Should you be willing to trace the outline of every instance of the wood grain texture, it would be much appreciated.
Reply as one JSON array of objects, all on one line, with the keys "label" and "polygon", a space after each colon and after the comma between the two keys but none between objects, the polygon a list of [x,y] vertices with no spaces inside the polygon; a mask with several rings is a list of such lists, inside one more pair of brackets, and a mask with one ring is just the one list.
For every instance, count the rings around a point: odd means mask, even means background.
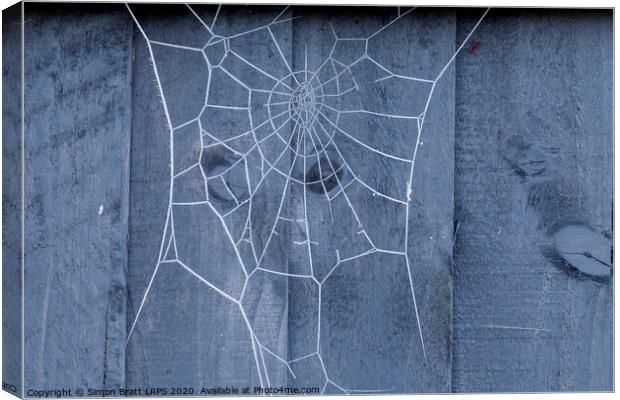
[{"label": "wood grain texture", "polygon": [[[456,179],[455,189],[457,238],[455,260],[453,389],[458,392],[501,391],[606,391],[612,389],[612,285],[610,279],[598,279],[579,273],[554,252],[552,235],[561,227],[570,224],[584,225],[601,237],[610,234],[612,206],[611,141],[612,133],[612,17],[607,11],[561,11],[493,10],[473,38],[478,44],[476,49],[461,54],[457,60]],[[469,21],[465,14],[459,22]]]},{"label": "wood grain texture", "polygon": [[29,389],[73,387],[113,388],[125,385],[125,365],[124,355],[127,230],[131,68],[130,58],[131,28],[127,14],[121,6],[87,6],[27,4],[25,10],[27,23],[25,39],[25,108],[26,112],[25,141],[25,314],[25,380]]},{"label": "wood grain texture", "polygon": [[[437,84],[429,105],[415,162],[409,208],[373,193],[372,189],[406,201],[410,168],[369,151],[336,130],[333,145],[326,147],[334,162],[346,165],[341,181],[352,184],[332,204],[333,221],[329,216],[329,204],[320,196],[307,195],[316,252],[314,271],[335,264],[335,249],[342,258],[354,255],[358,242],[339,244],[338,240],[348,229],[358,238],[362,229],[376,248],[408,253],[410,265],[402,255],[376,253],[342,263],[321,287],[321,352],[330,380],[352,390],[375,390],[398,393],[450,391],[450,345],[451,293],[450,280],[452,236],[452,168],[454,128],[454,69],[449,69]],[[398,9],[330,8],[329,11],[308,7],[294,12],[301,17],[293,22],[294,46],[293,70],[303,69],[316,70],[331,52],[331,37],[364,38],[379,32],[368,41],[367,54],[393,73],[429,79],[436,78],[455,51],[454,39],[455,17],[451,10],[418,9],[389,24],[398,16]],[[338,106],[397,114],[400,99],[406,99],[407,108],[401,112],[419,114],[424,111],[430,85],[413,85],[403,80],[389,80],[386,86],[378,85],[375,80],[385,76],[377,66],[367,62],[354,63],[365,51],[355,41],[338,43],[332,55],[335,59],[350,67],[351,75],[363,94],[360,103],[343,101]],[[412,160],[415,151],[418,131],[415,123],[398,123],[379,115],[367,117],[360,113],[341,117],[338,128],[377,148]],[[304,295],[291,291],[289,303],[308,302]],[[300,190],[291,194],[298,207],[303,205]],[[360,222],[359,228],[346,203],[351,205]],[[409,283],[408,266],[411,270],[415,304]],[[332,393],[343,393],[335,387]]]},{"label": "wood grain texture", "polygon": [[21,394],[22,388],[22,312],[22,283],[21,279],[22,263],[22,204],[21,200],[22,180],[22,147],[21,143],[22,125],[22,78],[21,73],[22,45],[22,5],[19,3],[2,11],[3,26],[2,35],[3,44],[2,67],[3,90],[2,95],[2,124],[3,128],[2,167],[3,218],[2,267],[2,342],[3,382],[8,385],[4,389],[15,395]]},{"label": "wood grain texture", "polygon": [[[155,44],[152,49],[163,91],[163,100],[157,85],[147,43],[136,25],[134,33],[134,69],[131,178],[130,255],[129,281],[131,290],[129,324],[137,323],[127,346],[128,382],[133,386],[203,387],[259,385],[258,372],[253,352],[253,343],[238,305],[224,298],[178,263],[162,263],[154,274],[159,258],[176,259],[222,289],[238,295],[243,286],[242,271],[220,222],[209,205],[193,206],[175,205],[168,210],[169,200],[178,203],[206,200],[205,187],[199,179],[176,178],[171,186],[171,164],[176,175],[200,161],[201,132],[197,121],[172,131],[166,118],[167,112],[173,127],[196,118],[204,104],[209,71],[201,53]],[[137,6],[130,7],[143,30],[155,40],[189,47],[202,39],[203,26],[188,30],[187,24],[198,21],[185,5]],[[170,241],[171,234],[176,238],[176,255],[160,254],[160,247]],[[275,330],[273,343],[282,343]],[[268,303],[261,306],[269,310],[277,306]],[[208,11],[197,7],[204,19]],[[258,295],[269,297],[268,288]],[[139,307],[147,294],[144,306]]]}]

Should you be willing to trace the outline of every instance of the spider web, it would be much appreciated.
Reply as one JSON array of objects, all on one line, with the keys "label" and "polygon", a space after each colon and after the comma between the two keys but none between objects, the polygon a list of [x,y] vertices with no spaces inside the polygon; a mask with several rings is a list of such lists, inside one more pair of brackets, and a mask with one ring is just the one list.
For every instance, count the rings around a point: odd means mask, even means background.
[{"label": "spider web", "polygon": [[[408,253],[409,217],[414,171],[425,118],[436,85],[486,15],[487,9],[438,74],[432,77],[417,77],[396,73],[372,56],[377,35],[414,10],[398,8],[394,18],[372,34],[364,37],[340,37],[332,25],[331,51],[317,67],[309,67],[307,48],[303,56],[303,68],[295,71],[278,35],[279,27],[295,18],[286,17],[288,6],[266,24],[232,35],[219,35],[215,28],[221,5],[210,22],[187,4],[197,26],[195,34],[197,47],[154,40],[144,30],[128,4],[129,11],[147,44],[170,133],[170,192],[167,215],[158,260],[128,334],[130,340],[159,269],[163,265],[174,262],[237,307],[251,338],[253,356],[261,386],[271,386],[265,356],[269,354],[285,366],[294,378],[292,364],[311,357],[317,357],[324,377],[323,394],[329,384],[348,394],[360,391],[342,386],[330,377],[321,346],[321,300],[328,281],[343,264],[374,254],[387,254],[403,258],[406,267],[411,303],[423,356],[427,358],[422,325],[418,311],[410,258]],[[260,284],[261,273],[299,282],[317,304],[314,349],[290,359],[269,346],[250,320],[247,300],[249,288]],[[155,52],[162,47],[201,57],[208,71],[203,103],[183,119],[170,110]],[[186,245],[191,228],[174,221],[190,209],[208,213],[228,243],[227,248],[239,269],[223,271],[196,268],[199,260],[187,256]],[[395,247],[376,236],[368,221],[363,219],[350,196],[355,187],[368,191],[371,196],[405,212],[400,214],[404,228]],[[331,263],[317,253],[318,242],[312,234],[317,224],[332,224],[347,217],[354,232],[343,239],[347,246],[334,246]],[[405,172],[406,182],[382,182],[365,177],[344,146],[355,146],[363,151],[365,158],[381,167]],[[281,251],[291,244],[304,262],[286,266],[272,264],[270,254]],[[363,128],[372,125],[391,127],[407,136],[390,138],[391,145],[378,141]],[[275,57],[267,63],[244,51],[244,43],[249,41],[270,48]],[[262,207],[273,215],[268,229],[256,229],[254,214]],[[379,94],[400,89],[419,94],[416,98],[393,96],[389,104]],[[308,211],[318,203],[326,205],[328,217],[315,221]],[[264,201],[267,191],[278,193],[271,211]],[[200,141],[188,142],[179,140],[197,130]],[[294,196],[303,203],[293,211],[286,207]],[[236,275],[236,279],[226,279],[223,274]],[[413,143],[404,148],[401,143]]]}]

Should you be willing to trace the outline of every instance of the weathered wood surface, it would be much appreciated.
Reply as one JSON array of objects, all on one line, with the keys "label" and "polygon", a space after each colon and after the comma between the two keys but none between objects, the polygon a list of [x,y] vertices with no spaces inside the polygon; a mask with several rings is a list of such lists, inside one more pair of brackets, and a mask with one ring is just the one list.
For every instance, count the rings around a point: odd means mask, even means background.
[{"label": "weathered wood surface", "polygon": [[[321,351],[330,379],[345,388],[403,393],[410,392],[446,392],[450,390],[450,357],[449,338],[451,290],[449,277],[452,239],[452,170],[454,127],[454,72],[451,68],[438,82],[424,122],[424,128],[415,160],[409,207],[372,193],[372,189],[406,201],[411,168],[370,151],[336,130],[333,146],[328,146],[338,161],[348,166],[341,179],[345,182],[353,181],[345,192],[347,197],[331,204],[335,219],[330,220],[328,204],[319,197],[312,197],[315,203],[309,208],[315,231],[317,260],[328,265],[335,263],[333,238],[341,237],[339,231],[363,229],[375,247],[392,251],[406,251],[409,262],[402,256],[378,252],[343,263],[323,284],[321,290]],[[332,38],[370,38],[366,52],[370,58],[396,74],[435,80],[454,52],[454,12],[450,10],[419,9],[399,18],[398,9],[332,8],[325,10],[309,7],[298,11],[301,17],[294,22],[294,46],[293,70],[303,69],[306,62],[309,70],[316,70],[330,52]],[[390,78],[382,87],[373,82],[387,74],[371,62],[354,63],[364,54],[363,41],[339,41],[332,57],[350,66],[351,74],[365,97],[356,104],[344,95],[339,106],[343,109],[362,109],[398,114],[399,99],[406,99],[407,108],[417,115],[424,112],[431,85]],[[376,148],[412,159],[416,150],[418,127],[379,116],[358,114],[340,116],[339,127]],[[351,211],[344,201],[349,201],[360,222],[359,228],[349,215]],[[304,302],[303,297],[291,290],[290,303]],[[416,298],[414,305],[408,275],[410,266]],[[349,256],[351,250],[345,247],[338,250],[342,258]],[[428,175],[437,170],[448,171],[438,175]],[[343,393],[333,386],[333,393]],[[371,188],[352,178],[357,177]],[[296,204],[303,207],[303,202],[297,199]]]},{"label": "weathered wood surface", "polygon": [[30,3],[25,5],[25,189],[25,379],[26,389],[124,387],[127,246],[128,186],[131,103],[130,99],[132,26],[125,10],[121,5],[87,6]]},{"label": "weathered wood surface", "polygon": [[554,246],[554,234],[565,225],[581,225],[595,233],[605,246],[609,258],[612,214],[612,46],[613,34],[611,13],[604,11],[492,10],[473,38],[478,44],[477,48],[459,55],[456,66],[456,178],[455,191],[457,236],[455,246],[453,391],[600,391],[613,389],[612,283],[610,277],[596,278],[580,273],[561,258]]},{"label": "weathered wood surface", "polygon": [[[155,77],[148,44],[136,24],[134,28],[134,68],[131,188],[129,285],[131,289],[129,323],[135,326],[127,346],[128,386],[175,387],[238,387],[259,385],[258,373],[252,349],[253,343],[238,306],[209,287],[177,262],[158,263],[158,259],[165,260],[177,259],[203,277],[237,293],[242,288],[241,267],[230,251],[230,245],[221,225],[208,205],[175,205],[169,209],[170,202],[192,202],[206,199],[205,184],[193,175],[188,180],[175,179],[176,187],[171,188],[171,164],[176,175],[200,161],[201,132],[197,121],[176,129],[170,129],[197,118],[204,104],[209,71],[201,53],[154,43],[150,45],[163,93],[163,98]],[[151,40],[183,46],[195,46],[206,43],[204,28],[187,7],[182,5],[132,5],[131,9],[144,32]],[[173,231],[176,247],[166,251]],[[210,10],[198,8],[204,19]]]},{"label": "weathered wood surface", "polygon": [[22,7],[19,3],[2,11],[3,27],[2,31],[3,39],[2,70],[3,82],[2,105],[3,146],[2,159],[3,224],[2,261],[2,322],[3,326],[2,345],[3,382],[8,384],[4,389],[17,396],[22,390],[21,379],[22,360],[21,347],[21,301],[22,297],[21,282],[21,194],[21,141],[22,125],[21,116],[22,96],[21,73]]},{"label": "weathered wood surface", "polygon": [[[484,10],[377,8],[234,7],[167,5],[93,6],[26,4],[26,388],[273,386],[319,387],[327,393],[392,392],[603,390],[611,389],[612,281],[575,272],[563,257],[585,271],[606,269],[583,254],[611,250],[611,16],[605,11],[568,12],[492,10],[468,41]],[[297,125],[321,121],[309,134],[300,134],[294,123],[282,124],[280,135],[291,143],[268,137],[276,111],[284,102],[272,92],[293,93],[317,70],[325,102],[318,115],[294,114]],[[16,208],[16,187],[5,177],[4,211]],[[14,166],[17,142],[11,136],[3,148],[6,162]],[[583,244],[558,234],[566,224],[582,233]],[[299,96],[293,107],[316,106],[317,98]],[[252,127],[252,141],[239,136],[245,126]],[[410,115],[418,119],[388,119],[385,114]],[[347,110],[335,118],[332,108]],[[249,152],[239,165],[239,151]]]}]

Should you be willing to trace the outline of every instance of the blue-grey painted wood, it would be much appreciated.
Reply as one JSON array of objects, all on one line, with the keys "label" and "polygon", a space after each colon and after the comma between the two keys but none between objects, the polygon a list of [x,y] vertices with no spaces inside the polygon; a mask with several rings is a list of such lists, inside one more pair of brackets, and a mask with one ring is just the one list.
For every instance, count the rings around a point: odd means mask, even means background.
[{"label": "blue-grey painted wood", "polygon": [[25,35],[25,234],[25,389],[96,388],[125,386],[125,335],[127,227],[130,120],[131,54],[132,29],[126,10],[120,5],[102,5],[83,6],[29,3],[25,5],[26,30]]},{"label": "blue-grey painted wood", "polygon": [[[613,388],[612,284],[610,278],[593,277],[579,272],[559,255],[554,236],[564,226],[580,226],[604,244],[609,259],[612,207],[612,15],[611,11],[515,10],[492,10],[473,38],[477,44],[457,58],[456,179],[455,189],[457,238],[455,258],[453,390],[458,392],[499,391],[607,391]],[[577,248],[589,242],[573,235],[575,251],[595,253],[595,244],[586,249]],[[459,34],[465,34],[460,24],[473,18],[464,14],[459,21]]]},{"label": "blue-grey painted wood", "polygon": [[[454,53],[455,18],[453,10],[417,9],[406,14],[407,9],[385,8],[307,8],[294,10],[292,69],[317,71],[330,56],[349,73],[360,91],[325,102],[336,109],[367,110],[378,114],[342,114],[336,127],[323,118],[322,122],[333,136],[333,144],[318,134],[318,141],[325,144],[329,161],[345,167],[339,179],[346,190],[329,204],[320,190],[304,192],[300,185],[292,185],[291,208],[307,206],[313,251],[314,270],[320,278],[328,276],[321,286],[319,362],[324,362],[327,378],[318,373],[313,384],[321,386],[328,377],[330,393],[343,393],[342,389],[401,393],[450,391],[450,347],[451,291],[450,282],[452,235],[452,171],[454,124],[454,69],[449,69],[438,82],[428,107],[419,147],[416,152],[418,126],[415,120],[395,120],[380,114],[420,115],[424,112],[431,85],[392,78],[382,81],[389,75],[383,68],[404,76],[435,79]],[[410,167],[369,150],[351,139],[344,132],[380,150],[415,160],[411,193],[407,194],[411,171]],[[307,326],[290,325],[290,347],[306,345]],[[289,304],[313,304],[306,290],[290,290]],[[337,261],[356,255],[364,246],[402,253],[392,254],[376,252],[344,262]],[[333,49],[334,37],[343,38],[369,38],[367,48],[364,40],[342,40]],[[405,200],[408,205],[382,197],[377,192]],[[410,267],[416,299],[414,304],[408,273]],[[399,108],[399,99],[405,99],[406,108]],[[360,238],[361,234],[367,235],[370,245]],[[327,276],[322,270],[328,271],[336,264],[334,271]],[[308,265],[308,256],[300,258]]]},{"label": "blue-grey painted wood", "polygon": [[[26,5],[26,140],[25,145],[26,389],[149,387],[275,386],[318,387],[327,393],[609,390],[612,382],[611,205],[611,49],[612,21],[607,11],[492,10],[469,39],[484,10],[373,8],[268,7],[155,5]],[[5,127],[18,127],[16,65],[7,62],[20,53],[17,26],[5,23],[4,101],[4,305],[15,312],[4,314],[5,364],[19,361],[19,352],[7,350],[6,340],[16,341],[19,239],[19,139]],[[265,125],[278,107],[301,125],[321,122],[302,134],[290,123],[278,131],[286,144]],[[318,98],[306,95],[304,82],[323,88],[321,113],[314,115]],[[292,103],[266,98],[274,92],[294,94]],[[249,126],[262,145],[236,136]],[[417,119],[388,120],[386,114],[412,113]],[[5,378],[19,382],[19,369],[5,369]],[[251,198],[248,204],[220,219],[220,215]],[[248,150],[248,156],[239,165],[239,152]],[[414,169],[401,165],[414,156]],[[332,108],[347,110],[336,119]]]},{"label": "blue-grey painted wood", "polygon": [[22,376],[21,329],[22,318],[21,307],[22,303],[21,278],[21,227],[22,207],[21,198],[22,160],[21,156],[22,98],[21,62],[22,56],[22,4],[18,3],[2,11],[3,26],[2,35],[3,44],[2,63],[2,77],[3,81],[2,104],[3,147],[2,158],[3,225],[2,260],[2,340],[3,388],[13,394],[20,395],[22,388],[21,380]]},{"label": "blue-grey painted wood", "polygon": [[[160,44],[169,43],[175,46],[200,47],[205,45],[211,36],[186,5],[130,5],[136,20],[134,43],[134,61],[129,265],[130,307],[127,330],[131,332],[127,349],[128,384],[135,387],[192,387],[198,395],[201,388],[259,386],[258,369],[253,350],[255,344],[238,305],[222,296],[199,279],[205,279],[237,298],[243,286],[242,268],[214,211],[206,204],[192,206],[179,204],[206,200],[205,186],[197,163],[201,162],[202,126],[198,119],[204,104],[210,72],[201,52]],[[269,288],[249,286],[251,296],[255,290],[261,307],[273,312],[279,306],[264,299],[274,295]],[[274,351],[285,345],[286,324],[280,323],[270,339],[275,345]],[[208,8],[197,7],[196,12],[205,20],[213,19],[214,15]],[[234,23],[243,25],[242,13],[231,16]],[[231,95],[224,89],[212,95],[224,98]],[[171,165],[175,176],[190,168],[194,169],[171,180]],[[214,202],[215,207],[229,207],[228,201]],[[154,65],[143,32],[149,38]],[[212,168],[226,169],[218,166],[216,156]],[[227,20],[224,12],[220,22]],[[196,277],[185,266],[196,272]]]}]

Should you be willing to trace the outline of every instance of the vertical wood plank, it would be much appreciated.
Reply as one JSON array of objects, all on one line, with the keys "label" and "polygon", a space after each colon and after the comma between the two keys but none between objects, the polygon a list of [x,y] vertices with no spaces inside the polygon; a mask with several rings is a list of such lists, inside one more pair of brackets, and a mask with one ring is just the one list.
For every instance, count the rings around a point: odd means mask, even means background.
[{"label": "vertical wood plank", "polygon": [[[316,131],[308,139],[319,143],[319,157],[306,157],[305,178],[319,167],[326,169],[323,185],[332,183],[330,190],[314,184],[305,189],[295,185],[291,193],[293,205],[307,217],[310,228],[311,266],[305,265],[320,282],[318,310],[313,310],[314,295],[307,287],[289,291],[289,303],[305,308],[308,314],[318,313],[318,353],[304,360],[299,367],[307,381],[325,388],[327,393],[377,393],[450,392],[450,347],[451,289],[450,280],[452,232],[452,170],[454,127],[454,71],[449,62],[455,51],[455,15],[451,10],[392,8],[307,8],[295,9],[293,53],[293,70],[316,73],[325,95]],[[308,347],[311,319],[304,324],[290,324],[290,347]],[[307,255],[297,257],[309,264]],[[313,154],[309,144],[304,153]],[[438,80],[444,67],[449,67]],[[306,382],[300,378],[291,382]]]},{"label": "vertical wood plank", "polygon": [[132,37],[128,17],[122,6],[26,4],[25,37],[25,165],[25,329],[26,389],[73,388],[117,388],[124,385],[125,297],[126,237],[128,194],[128,171],[131,73],[130,52]]},{"label": "vertical wood plank", "polygon": [[22,388],[21,380],[22,376],[22,284],[21,280],[22,262],[22,199],[21,195],[22,185],[22,77],[21,73],[22,57],[22,3],[18,3],[2,11],[3,29],[2,77],[3,81],[2,103],[3,149],[2,155],[3,165],[2,185],[3,189],[3,214],[2,283],[3,371],[3,389],[20,396]]},{"label": "vertical wood plank", "polygon": [[[612,19],[610,11],[520,10],[493,10],[474,38],[477,45],[457,58],[456,217],[457,223],[454,325],[454,390],[458,392],[483,391],[603,391],[612,389],[612,287],[610,278],[597,278],[581,273],[558,254],[557,232],[565,226],[580,226],[595,236],[609,259],[611,251],[612,145]],[[572,235],[572,246],[581,247],[589,244]],[[463,25],[471,22],[472,16],[459,17],[459,34]]]},{"label": "vertical wood plank", "polygon": [[[246,276],[254,267],[251,253],[237,246],[247,231],[244,226],[247,207],[225,219],[221,217],[234,207],[233,195],[248,196],[240,180],[245,178],[244,164],[230,165],[236,155],[212,138],[228,139],[245,131],[234,129],[247,123],[247,110],[233,116],[215,112],[202,111],[206,103],[226,107],[230,102],[247,103],[249,94],[240,86],[213,67],[224,59],[225,45],[216,35],[233,35],[260,21],[261,13],[252,14],[242,7],[176,6],[131,5],[130,9],[135,18],[134,101],[132,147],[130,284],[132,288],[128,352],[129,380],[133,385],[161,385],[200,388],[260,386],[267,383],[266,366],[274,363],[259,345],[264,343],[275,354],[285,357],[286,321],[276,312],[287,304],[277,301],[286,295],[286,289],[261,280],[258,274],[246,283]],[[261,210],[252,218],[260,220],[274,205],[267,196]],[[287,372],[280,369],[270,374],[272,384],[282,384]],[[253,42],[248,42],[244,49],[253,49]],[[220,178],[221,172],[230,168],[230,172]],[[257,165],[251,165],[253,175]]]}]

